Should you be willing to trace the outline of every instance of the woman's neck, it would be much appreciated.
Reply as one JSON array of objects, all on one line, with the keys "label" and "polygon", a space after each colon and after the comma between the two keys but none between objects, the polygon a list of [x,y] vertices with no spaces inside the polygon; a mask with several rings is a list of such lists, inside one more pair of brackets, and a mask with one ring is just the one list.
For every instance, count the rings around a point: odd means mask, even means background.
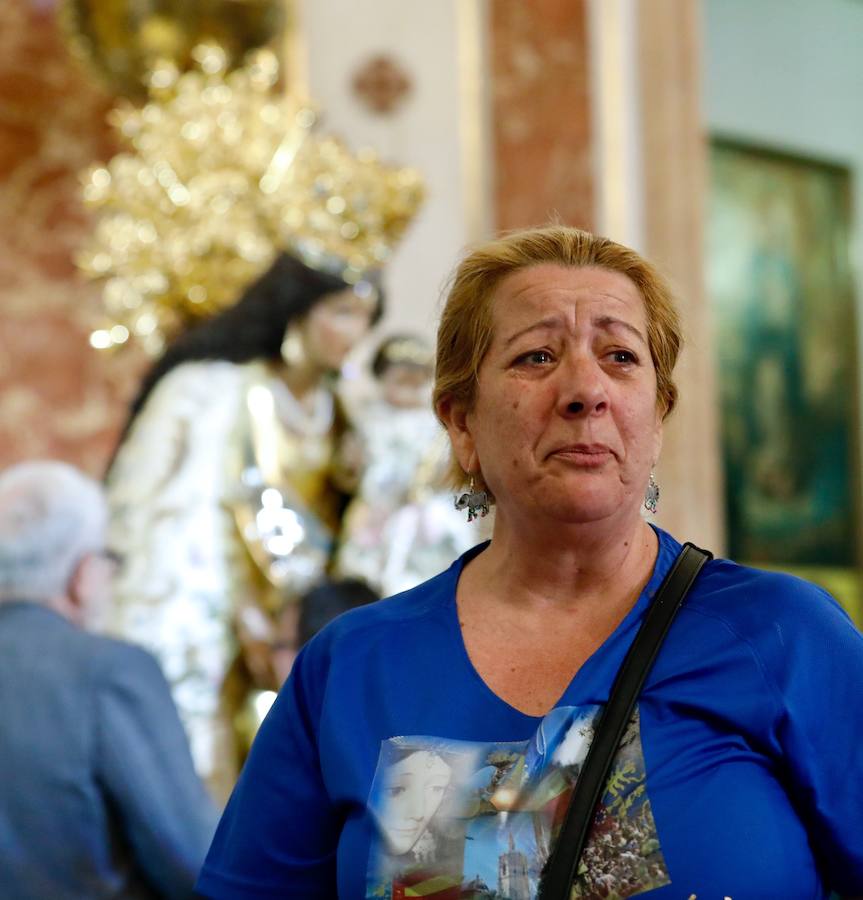
[{"label": "woman's neck", "polygon": [[621,523],[568,525],[548,533],[512,528],[503,514],[497,517],[490,547],[471,563],[466,571],[468,583],[483,586],[510,605],[539,609],[552,607],[563,610],[603,608],[634,603],[652,573],[658,550],[658,539],[648,524],[637,514],[621,528]]}]

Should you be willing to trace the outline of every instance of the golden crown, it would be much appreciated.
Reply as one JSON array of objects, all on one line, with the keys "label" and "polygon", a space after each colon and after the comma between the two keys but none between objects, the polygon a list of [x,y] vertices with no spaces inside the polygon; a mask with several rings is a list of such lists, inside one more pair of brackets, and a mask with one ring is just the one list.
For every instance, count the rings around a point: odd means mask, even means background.
[{"label": "golden crown", "polygon": [[76,259],[84,274],[104,281],[105,325],[90,336],[92,345],[107,348],[137,337],[149,352],[159,353],[167,335],[233,304],[245,287],[282,251],[292,252],[313,268],[333,272],[351,284],[384,264],[416,213],[425,192],[416,170],[383,165],[371,150],[352,153],[335,138],[315,135],[316,110],[294,97],[275,93],[279,67],[271,51],[256,50],[242,67],[228,73],[226,54],[216,45],[201,45],[193,52],[197,67],[181,75],[173,64],[159,64],[150,77],[149,102],[141,109],[127,105],[112,112],[111,123],[132,151],[118,154],[105,166],[92,167],[83,177],[85,203],[96,212],[95,231]]}]

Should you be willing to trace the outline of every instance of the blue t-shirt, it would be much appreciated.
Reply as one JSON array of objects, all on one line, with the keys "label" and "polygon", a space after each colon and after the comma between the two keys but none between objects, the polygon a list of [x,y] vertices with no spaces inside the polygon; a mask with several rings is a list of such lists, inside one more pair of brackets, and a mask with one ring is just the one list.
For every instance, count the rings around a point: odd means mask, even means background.
[{"label": "blue t-shirt", "polygon": [[[280,897],[301,900],[491,897],[530,900],[592,736],[593,723],[651,599],[681,547],[662,531],[654,573],[632,611],[578,672],[554,709],[542,719],[522,714],[495,695],[476,673],[464,648],[454,596],[462,565],[484,547],[468,552],[447,571],[408,593],[344,614],[305,647],[262,728],[220,825],[197,888],[215,900]],[[863,895],[863,715],[863,637],[827,593],[799,579],[716,560],[707,564],[672,627],[640,697],[594,822],[574,898],[647,896],[661,900],[791,900],[826,897],[830,890]]]}]

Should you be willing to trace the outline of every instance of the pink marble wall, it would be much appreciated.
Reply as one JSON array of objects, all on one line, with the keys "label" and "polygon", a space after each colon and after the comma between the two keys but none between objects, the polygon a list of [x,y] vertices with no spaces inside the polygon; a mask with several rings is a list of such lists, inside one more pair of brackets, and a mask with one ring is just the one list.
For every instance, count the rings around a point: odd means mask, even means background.
[{"label": "pink marble wall", "polygon": [[493,121],[494,201],[497,229],[508,229],[546,223],[553,217],[568,225],[590,228],[593,223],[593,203],[587,19],[586,0],[492,0],[490,7],[490,35]]},{"label": "pink marble wall", "polygon": [[97,307],[98,288],[78,280],[72,256],[89,224],[80,203],[78,173],[94,160],[107,158],[115,151],[103,119],[111,100],[69,53],[57,25],[54,4],[45,0],[5,0],[0,6],[0,467],[32,457],[53,457],[73,462],[93,474],[101,474],[125,414],[126,403],[140,375],[142,360],[133,354],[108,359],[90,348],[87,340]]}]

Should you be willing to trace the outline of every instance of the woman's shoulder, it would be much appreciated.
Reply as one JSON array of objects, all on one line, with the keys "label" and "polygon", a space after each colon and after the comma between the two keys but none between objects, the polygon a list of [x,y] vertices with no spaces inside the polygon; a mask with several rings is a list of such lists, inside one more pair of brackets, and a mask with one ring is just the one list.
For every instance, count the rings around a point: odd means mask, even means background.
[{"label": "woman's shoulder", "polygon": [[847,615],[837,601],[823,588],[798,576],[777,570],[759,568],[720,558],[709,563],[705,570],[703,589],[697,602],[730,614],[736,612],[743,615],[754,612],[761,619],[766,614],[775,619],[794,619],[802,615],[837,617],[847,620]]},{"label": "woman's shoulder", "polygon": [[[799,630],[812,634],[823,630],[856,631],[846,611],[824,588],[795,575],[778,570],[753,567],[722,558],[714,558],[707,563],[687,598],[685,609],[723,621],[731,629],[744,635],[752,635],[779,625],[795,632]],[[673,551],[681,546],[672,538],[663,532],[659,539]]]},{"label": "woman's shoulder", "polygon": [[696,672],[721,673],[722,685],[746,685],[745,692],[768,690],[764,696],[774,696],[778,709],[819,691],[836,693],[839,684],[847,681],[859,685],[863,672],[863,637],[841,605],[822,587],[792,574],[740,564],[720,557],[706,563],[686,599],[667,641],[673,651],[665,656],[665,665],[673,667],[688,659]]},{"label": "woman's shoulder", "polygon": [[791,664],[787,649],[794,647],[794,658],[799,661],[823,653],[826,646],[840,656],[863,661],[863,637],[843,607],[822,587],[792,574],[742,565],[726,559],[717,559],[708,563],[685,607],[693,615],[700,618],[713,633],[717,627],[733,642],[748,646],[750,652],[768,669],[784,668]]}]

